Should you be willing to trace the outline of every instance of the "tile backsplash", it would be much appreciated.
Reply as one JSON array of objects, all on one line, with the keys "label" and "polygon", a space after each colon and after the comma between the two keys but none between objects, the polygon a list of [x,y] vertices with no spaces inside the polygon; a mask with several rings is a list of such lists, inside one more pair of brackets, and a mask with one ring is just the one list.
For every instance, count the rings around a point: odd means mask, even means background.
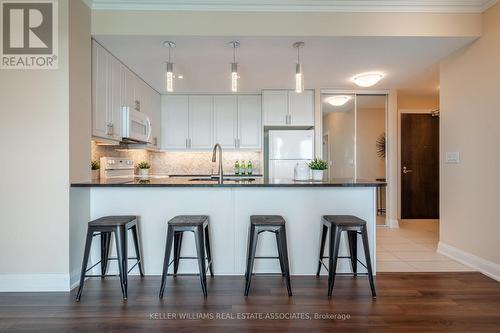
[{"label": "tile backsplash", "polygon": [[[144,161],[150,162],[151,168],[151,172],[159,174],[174,174],[178,175],[187,174],[212,174],[217,173],[217,163],[212,163],[212,152],[151,152],[144,149],[126,149],[126,146],[121,147],[113,146],[99,146],[92,142],[92,160],[98,160],[102,157],[126,157],[134,160],[134,164]],[[234,173],[234,165],[235,161],[252,161],[254,174],[258,174],[262,173],[262,153],[254,151],[233,151],[227,150],[223,152],[223,165],[224,173],[229,174]]]}]

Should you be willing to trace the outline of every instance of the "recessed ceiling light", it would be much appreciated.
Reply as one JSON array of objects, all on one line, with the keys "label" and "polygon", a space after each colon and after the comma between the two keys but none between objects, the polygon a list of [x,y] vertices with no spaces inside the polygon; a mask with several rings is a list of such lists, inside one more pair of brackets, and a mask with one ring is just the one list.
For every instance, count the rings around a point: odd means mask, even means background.
[{"label": "recessed ceiling light", "polygon": [[378,83],[384,76],[384,74],[379,72],[369,72],[365,73],[362,73],[357,75],[352,78],[352,81],[357,85],[361,87],[370,87]]},{"label": "recessed ceiling light", "polygon": [[178,75],[177,76],[178,79],[183,79],[183,75],[180,74]]},{"label": "recessed ceiling light", "polygon": [[325,99],[326,102],[333,106],[341,106],[345,104],[352,98],[351,96],[343,95],[335,95],[337,96],[332,96]]}]

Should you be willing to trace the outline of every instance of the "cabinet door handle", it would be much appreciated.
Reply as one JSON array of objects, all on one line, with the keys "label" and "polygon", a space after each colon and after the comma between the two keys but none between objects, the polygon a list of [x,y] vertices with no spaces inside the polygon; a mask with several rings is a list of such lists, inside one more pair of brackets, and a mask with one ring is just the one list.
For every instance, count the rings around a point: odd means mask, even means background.
[{"label": "cabinet door handle", "polygon": [[186,138],[186,145],[185,143],[186,148],[189,148],[189,140],[190,139]]}]

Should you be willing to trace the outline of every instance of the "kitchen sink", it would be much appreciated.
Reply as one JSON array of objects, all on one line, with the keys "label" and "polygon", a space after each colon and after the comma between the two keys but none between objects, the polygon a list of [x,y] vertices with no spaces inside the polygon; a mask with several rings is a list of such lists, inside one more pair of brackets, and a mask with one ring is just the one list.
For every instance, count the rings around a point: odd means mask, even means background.
[{"label": "kitchen sink", "polygon": [[[236,181],[234,182],[243,181],[254,181],[257,179],[256,178],[236,177],[224,177],[223,181]],[[191,181],[203,181],[218,182],[219,180],[218,178],[208,177],[200,177],[198,178],[192,178],[188,180]]]}]

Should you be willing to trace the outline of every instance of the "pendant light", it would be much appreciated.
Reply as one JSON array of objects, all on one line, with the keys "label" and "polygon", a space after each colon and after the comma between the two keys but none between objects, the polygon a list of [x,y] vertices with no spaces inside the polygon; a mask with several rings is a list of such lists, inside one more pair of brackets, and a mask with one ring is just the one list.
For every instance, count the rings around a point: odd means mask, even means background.
[{"label": "pendant light", "polygon": [[166,63],[165,83],[167,92],[173,92],[173,81],[174,77],[173,70],[173,64],[171,61],[171,53],[172,49],[176,46],[175,42],[169,41],[165,41],[163,44],[164,47],[168,48],[168,60]]},{"label": "pendant light", "polygon": [[236,61],[236,50],[240,45],[241,44],[237,41],[232,41],[228,43],[228,46],[233,48],[233,61],[231,64],[231,91],[233,92],[237,92],[238,90],[238,81],[239,77],[238,72],[238,65]]},{"label": "pendant light", "polygon": [[297,49],[297,59],[295,77],[295,91],[298,93],[302,93],[304,90],[304,80],[302,70],[302,65],[300,61],[300,48],[304,46],[305,43],[301,41],[293,43],[293,47]]}]

